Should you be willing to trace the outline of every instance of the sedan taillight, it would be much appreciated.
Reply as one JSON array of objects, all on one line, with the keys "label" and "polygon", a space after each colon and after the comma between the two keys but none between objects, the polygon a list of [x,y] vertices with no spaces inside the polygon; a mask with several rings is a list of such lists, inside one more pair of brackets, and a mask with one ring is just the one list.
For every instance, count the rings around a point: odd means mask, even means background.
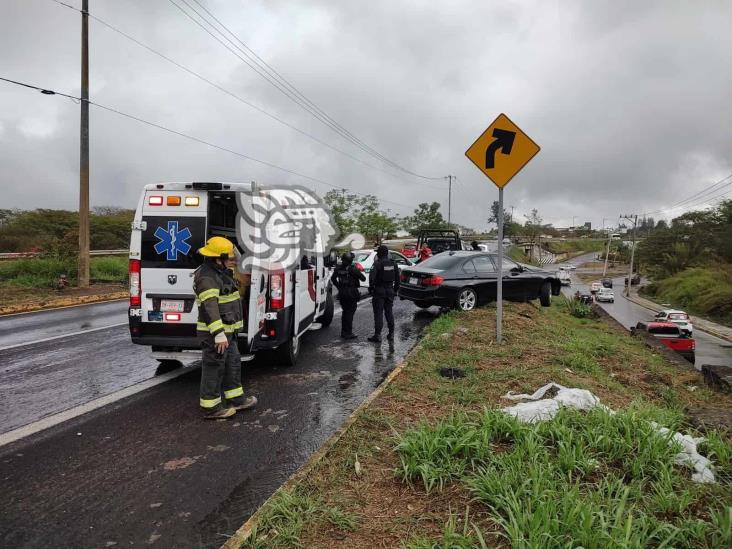
[{"label": "sedan taillight", "polygon": [[443,277],[437,275],[433,275],[433,276],[422,279],[422,284],[426,286],[437,286],[441,285],[444,281]]}]

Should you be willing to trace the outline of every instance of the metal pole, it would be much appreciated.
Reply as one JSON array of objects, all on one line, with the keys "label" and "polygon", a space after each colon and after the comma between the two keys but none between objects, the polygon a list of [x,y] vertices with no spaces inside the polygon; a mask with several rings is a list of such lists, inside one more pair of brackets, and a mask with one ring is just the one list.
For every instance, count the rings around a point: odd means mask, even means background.
[{"label": "metal pole", "polygon": [[608,239],[605,259],[603,273],[603,277],[607,276],[606,275],[607,270],[609,253],[610,249],[611,239],[611,233],[612,232],[608,231]]},{"label": "metal pole", "polygon": [[635,241],[637,221],[637,214],[634,217],[634,222],[632,234],[632,245],[630,263],[629,275],[628,280],[628,284],[626,290],[626,297],[630,296],[630,290],[632,285],[633,269],[634,259],[635,245]]},{"label": "metal pole", "polygon": [[89,105],[88,101],[89,93],[88,35],[88,0],[83,0],[82,5],[81,69],[81,96],[80,137],[80,183],[79,206],[79,247],[78,280],[79,287],[85,288],[89,286],[90,269],[89,264],[90,233],[89,212]]},{"label": "metal pole", "polygon": [[449,182],[449,186],[448,207],[448,228],[451,224],[451,195],[452,177],[454,176],[448,175]]},{"label": "metal pole", "polygon": [[503,188],[499,188],[498,226],[498,243],[497,278],[496,311],[496,338],[498,345],[502,344],[502,284],[503,274],[502,270],[503,256],[503,225],[504,221],[503,217]]}]

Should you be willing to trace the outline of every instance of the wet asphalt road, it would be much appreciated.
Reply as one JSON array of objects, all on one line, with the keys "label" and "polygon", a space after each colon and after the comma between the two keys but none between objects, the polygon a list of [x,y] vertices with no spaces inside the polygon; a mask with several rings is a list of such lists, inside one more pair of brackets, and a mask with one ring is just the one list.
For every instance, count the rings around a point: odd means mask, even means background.
[{"label": "wet asphalt road", "polygon": [[[613,288],[615,296],[615,303],[597,303],[602,307],[612,316],[628,329],[641,321],[653,320],[654,312],[626,299],[623,294],[624,286],[624,277],[613,278]],[[701,369],[702,364],[732,365],[732,343],[723,340],[700,330],[694,328],[694,338],[696,342],[696,355],[695,368]],[[565,293],[570,295],[577,291],[589,292],[589,287],[573,275],[571,288],[564,288]],[[569,262],[578,265],[591,260],[592,254],[588,256],[581,256]]]},{"label": "wet asphalt road", "polygon": [[57,337],[62,337],[76,332],[92,330],[127,323],[127,312],[128,304],[126,300],[72,307],[31,313],[24,313],[0,317],[0,352],[7,347]]},{"label": "wet asphalt road", "polygon": [[[0,449],[0,544],[4,547],[96,547],[149,544],[167,547],[218,547],[327,438],[413,347],[421,330],[437,315],[437,310],[419,311],[410,303],[396,301],[397,338],[393,350],[365,342],[372,323],[370,302],[361,303],[353,325],[362,338],[346,344],[338,340],[340,317],[328,328],[306,335],[299,364],[293,368],[275,368],[262,364],[245,365],[245,390],[259,396],[258,409],[237,414],[233,421],[205,422],[199,419],[197,406],[199,374],[197,368],[173,380],[4,447]],[[46,347],[3,351],[3,364],[9,352],[15,353],[11,367],[33,359],[36,368],[46,368],[38,378],[54,378],[37,393],[31,386],[18,408],[39,409],[68,406],[55,403],[67,393],[66,379],[85,396],[121,385],[114,378],[133,372],[141,378],[154,374],[155,364],[144,349],[129,344],[125,326],[56,340]],[[95,371],[95,381],[84,382],[79,373]],[[9,401],[3,396],[3,411],[8,411]]]}]

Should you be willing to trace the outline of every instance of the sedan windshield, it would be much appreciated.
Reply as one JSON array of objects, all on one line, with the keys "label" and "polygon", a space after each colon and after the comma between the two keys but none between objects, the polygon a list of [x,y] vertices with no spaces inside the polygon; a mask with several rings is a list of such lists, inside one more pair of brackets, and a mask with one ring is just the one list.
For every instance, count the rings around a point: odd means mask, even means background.
[{"label": "sedan windshield", "polygon": [[371,256],[371,252],[365,252],[367,253],[361,252],[363,253],[359,253],[355,254],[355,262],[363,262],[369,258]]}]

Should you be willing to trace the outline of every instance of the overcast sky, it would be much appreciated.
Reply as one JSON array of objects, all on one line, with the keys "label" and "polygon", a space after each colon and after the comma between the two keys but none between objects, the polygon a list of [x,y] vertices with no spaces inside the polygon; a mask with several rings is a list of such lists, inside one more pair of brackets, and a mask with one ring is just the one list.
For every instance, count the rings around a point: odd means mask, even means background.
[{"label": "overcast sky", "polygon": [[[535,206],[545,221],[561,226],[583,222],[616,224],[619,213],[653,211],[668,207],[732,173],[732,1],[565,1],[235,0],[199,0],[243,41],[331,117],[366,144],[408,170],[428,176],[454,175],[452,221],[482,229],[498,190],[464,157],[464,151],[500,112],[504,112],[541,146],[541,151],[506,188],[505,199],[519,220]],[[343,139],[279,92],[183,14],[168,0],[90,0],[90,12],[235,94],[325,142],[379,169],[372,169],[277,122],[181,70],[93,20],[90,24],[90,100],[219,145],[353,191],[376,194],[393,213],[408,214],[419,201],[440,201],[447,214],[447,182],[420,179],[397,172]],[[91,106],[91,205],[135,206],[142,184],[159,181],[210,180],[302,183],[324,194],[329,188]],[[0,208],[78,208],[79,106],[72,101],[0,82]],[[80,13],[46,0],[3,0],[0,21],[0,76],[79,95]],[[82,0],[64,0],[79,8]]]}]

